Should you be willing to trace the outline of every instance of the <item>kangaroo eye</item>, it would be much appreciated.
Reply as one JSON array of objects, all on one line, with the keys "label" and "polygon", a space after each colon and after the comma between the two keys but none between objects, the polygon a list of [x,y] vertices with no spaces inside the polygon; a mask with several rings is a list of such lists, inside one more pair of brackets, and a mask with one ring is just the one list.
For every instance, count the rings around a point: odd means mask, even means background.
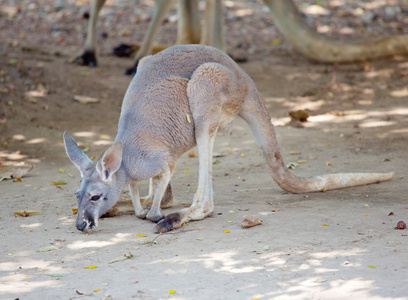
[{"label": "kangaroo eye", "polygon": [[92,196],[90,200],[95,201],[99,200],[101,196],[102,195],[94,195],[96,196]]}]

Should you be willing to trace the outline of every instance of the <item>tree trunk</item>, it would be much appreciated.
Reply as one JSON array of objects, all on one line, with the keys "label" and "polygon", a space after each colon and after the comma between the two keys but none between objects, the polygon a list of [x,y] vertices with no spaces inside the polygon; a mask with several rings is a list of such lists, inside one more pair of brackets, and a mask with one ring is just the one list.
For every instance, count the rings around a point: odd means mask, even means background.
[{"label": "tree trunk", "polygon": [[308,57],[320,62],[331,63],[337,63],[359,61],[372,60],[394,55],[408,55],[408,35],[397,35],[393,36],[354,41],[342,41],[329,39],[321,35],[311,28],[308,25],[297,10],[292,0],[263,0],[270,9],[278,27],[287,40],[291,43],[296,50]]}]

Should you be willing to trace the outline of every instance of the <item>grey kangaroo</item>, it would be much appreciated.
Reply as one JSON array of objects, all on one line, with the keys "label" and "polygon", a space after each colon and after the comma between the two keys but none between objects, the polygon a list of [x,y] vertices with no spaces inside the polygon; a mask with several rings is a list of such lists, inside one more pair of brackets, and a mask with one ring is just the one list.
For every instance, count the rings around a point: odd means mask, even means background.
[{"label": "grey kangaroo", "polygon": [[[69,158],[80,171],[83,179],[80,188],[75,192],[78,199],[78,213],[76,227],[80,230],[91,229],[97,226],[99,217],[115,205],[125,184],[129,184],[133,204],[136,216],[158,222],[154,229],[157,234],[174,229],[191,220],[200,220],[212,214],[214,210],[212,180],[212,159],[214,140],[217,132],[228,132],[234,119],[239,116],[247,122],[262,152],[272,177],[281,188],[292,193],[305,193],[344,188],[391,180],[395,173],[365,173],[331,174],[306,178],[295,177],[286,167],[281,154],[269,113],[253,81],[228,55],[212,47],[200,45],[179,45],[167,49],[153,56],[147,56],[140,61],[136,75],[131,82],[123,101],[117,135],[113,144],[95,164],[80,149],[68,134],[64,133],[65,148]],[[191,206],[164,217],[161,208],[171,206],[173,202],[171,191],[170,180],[175,170],[177,158],[197,144],[199,159],[199,178],[198,187]],[[138,189],[138,181],[151,179],[151,194],[141,204]],[[150,206],[149,210],[142,205]]]}]

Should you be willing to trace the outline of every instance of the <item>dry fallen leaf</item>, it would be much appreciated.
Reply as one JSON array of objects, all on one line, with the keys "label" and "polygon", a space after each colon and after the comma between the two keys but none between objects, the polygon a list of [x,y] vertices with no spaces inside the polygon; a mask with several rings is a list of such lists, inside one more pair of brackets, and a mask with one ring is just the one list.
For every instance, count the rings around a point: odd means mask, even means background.
[{"label": "dry fallen leaf", "polygon": [[195,153],[196,152],[192,151],[190,152],[189,152],[188,156],[191,158],[195,157]]},{"label": "dry fallen leaf", "polygon": [[68,184],[64,181],[60,180],[58,181],[54,181],[56,182],[53,181],[49,183],[52,185],[64,185]]},{"label": "dry fallen leaf", "polygon": [[88,296],[92,296],[93,294],[94,293],[89,293],[76,290],[76,293],[79,295]]},{"label": "dry fallen leaf", "polygon": [[18,181],[22,181],[21,178],[22,178],[29,172],[33,169],[33,167],[32,165],[30,169],[19,169],[12,172],[7,172],[1,175],[4,175],[0,177],[0,182],[4,180],[13,179]]},{"label": "dry fallen leaf", "polygon": [[289,169],[294,169],[299,166],[299,164],[294,162],[291,162],[289,163],[285,166]]},{"label": "dry fallen leaf", "polygon": [[72,212],[74,215],[77,214],[78,210],[77,208],[72,208]]},{"label": "dry fallen leaf", "polygon": [[125,255],[117,257],[111,260],[109,263],[113,263],[126,260],[132,258],[133,256],[131,252],[127,252]]},{"label": "dry fallen leaf", "polygon": [[47,276],[54,277],[63,277],[63,275],[61,274],[46,274]]},{"label": "dry fallen leaf", "polygon": [[39,248],[35,250],[38,252],[46,252],[56,250],[58,250],[62,247],[53,246],[49,246],[51,247]]},{"label": "dry fallen leaf", "polygon": [[191,120],[189,114],[186,114],[186,116],[188,123],[192,124],[191,123]]},{"label": "dry fallen leaf", "polygon": [[262,225],[262,222],[258,217],[254,216],[245,216],[244,219],[241,224],[243,228],[249,228],[258,225]]},{"label": "dry fallen leaf", "polygon": [[41,211],[35,211],[29,210],[25,210],[23,211],[17,211],[13,213],[17,215],[23,216],[23,214],[29,214],[27,215],[31,214],[43,212]]},{"label": "dry fallen leaf", "polygon": [[100,100],[96,98],[86,96],[76,95],[74,96],[74,100],[80,103],[81,104],[91,104],[100,102]]},{"label": "dry fallen leaf", "polygon": [[148,235],[140,234],[135,234],[139,237],[146,237]]},{"label": "dry fallen leaf", "polygon": [[308,117],[310,116],[306,111],[302,110],[296,110],[298,111],[293,111],[289,112],[289,116],[293,119],[303,122],[307,121]]}]

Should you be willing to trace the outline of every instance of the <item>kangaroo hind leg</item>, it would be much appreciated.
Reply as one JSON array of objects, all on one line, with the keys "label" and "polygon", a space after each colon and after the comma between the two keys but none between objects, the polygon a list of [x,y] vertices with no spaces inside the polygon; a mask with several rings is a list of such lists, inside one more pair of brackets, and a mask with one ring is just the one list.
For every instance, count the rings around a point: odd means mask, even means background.
[{"label": "kangaroo hind leg", "polygon": [[[231,123],[238,112],[240,104],[238,98],[225,92],[231,90],[229,85],[238,83],[234,79],[234,74],[224,66],[216,63],[207,63],[200,66],[194,73],[187,87],[187,95],[189,99],[190,108],[195,126],[195,133],[199,157],[199,174],[198,187],[191,206],[169,215],[158,223],[154,230],[157,234],[178,228],[183,224],[193,220],[200,220],[212,214],[214,209],[213,199],[212,176],[212,165],[213,147],[216,134],[219,128],[227,124]],[[225,108],[226,104],[230,104],[227,110]]]}]

